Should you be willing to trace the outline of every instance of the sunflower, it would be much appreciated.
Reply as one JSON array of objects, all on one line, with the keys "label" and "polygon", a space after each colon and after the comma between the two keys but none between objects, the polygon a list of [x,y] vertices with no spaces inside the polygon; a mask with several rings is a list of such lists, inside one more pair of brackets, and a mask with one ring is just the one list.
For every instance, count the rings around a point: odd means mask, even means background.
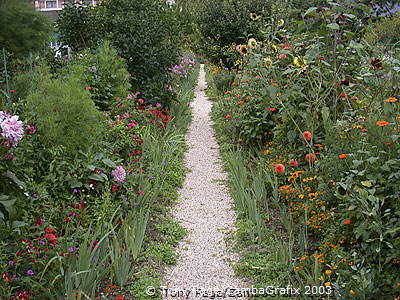
[{"label": "sunflower", "polygon": [[272,66],[272,60],[269,56],[268,58],[264,58],[264,66],[267,68],[271,68]]},{"label": "sunflower", "polygon": [[252,49],[257,47],[257,43],[256,39],[252,38],[251,37],[248,41],[247,47],[248,46],[249,48],[253,48]]},{"label": "sunflower", "polygon": [[248,50],[247,50],[246,46],[242,45],[238,45],[236,48],[239,53],[243,55],[247,55],[248,54]]},{"label": "sunflower", "polygon": [[254,21],[255,21],[261,18],[261,16],[256,16],[258,15],[254,13],[250,13],[250,18]]}]

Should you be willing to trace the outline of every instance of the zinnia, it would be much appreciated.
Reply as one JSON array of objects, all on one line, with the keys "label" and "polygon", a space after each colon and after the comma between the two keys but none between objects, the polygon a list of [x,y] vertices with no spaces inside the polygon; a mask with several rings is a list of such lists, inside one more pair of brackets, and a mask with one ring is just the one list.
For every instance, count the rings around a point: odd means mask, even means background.
[{"label": "zinnia", "polygon": [[285,166],[282,164],[276,164],[275,167],[275,171],[277,174],[281,174],[285,172]]},{"label": "zinnia", "polygon": [[303,134],[304,139],[309,140],[311,140],[312,136],[312,133],[308,131],[304,131]]},{"label": "zinnia", "polygon": [[352,220],[348,219],[344,221],[344,224],[348,225],[351,224],[351,221]]},{"label": "zinnia", "polygon": [[290,166],[294,168],[298,167],[299,163],[295,160],[290,160],[289,163]]},{"label": "zinnia", "polygon": [[118,182],[122,182],[124,181],[126,177],[126,173],[125,169],[121,166],[117,166],[112,172],[113,178],[114,176],[114,181]]},{"label": "zinnia", "polygon": [[314,162],[316,159],[316,155],[313,153],[308,153],[307,155],[306,153],[305,159],[309,162]]},{"label": "zinnia", "polygon": [[391,97],[383,101],[386,103],[394,103],[398,101],[398,99],[394,97]]},{"label": "zinnia", "polygon": [[339,159],[343,159],[347,158],[349,154],[342,154],[338,155]]},{"label": "zinnia", "polygon": [[57,242],[57,238],[54,234],[50,233],[48,233],[43,236],[53,244],[55,244]]},{"label": "zinnia", "polygon": [[377,120],[376,125],[382,127],[389,125],[390,123],[386,121],[378,121]]}]

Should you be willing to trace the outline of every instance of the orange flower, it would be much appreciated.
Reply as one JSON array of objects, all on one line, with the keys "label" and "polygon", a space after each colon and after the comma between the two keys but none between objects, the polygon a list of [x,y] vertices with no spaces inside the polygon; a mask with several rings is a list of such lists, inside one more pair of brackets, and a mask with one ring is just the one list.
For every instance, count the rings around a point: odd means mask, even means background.
[{"label": "orange flower", "polygon": [[345,225],[347,225],[351,224],[351,220],[350,219],[346,219],[344,222]]},{"label": "orange flower", "polygon": [[230,91],[229,90],[224,93],[229,94],[232,92]]},{"label": "orange flower", "polygon": [[343,92],[344,93],[342,93],[338,96],[341,98],[348,98],[348,94],[347,94]]},{"label": "orange flower", "polygon": [[361,132],[368,132],[368,129],[367,129],[363,128],[365,129],[360,129]]},{"label": "orange flower", "polygon": [[324,145],[322,144],[315,144],[316,147],[320,150],[322,150],[324,147]]},{"label": "orange flower", "polygon": [[390,123],[386,121],[377,121],[375,124],[380,127],[383,127],[389,125]]},{"label": "orange flower", "polygon": [[251,96],[249,96],[245,97],[246,100],[250,100],[251,98]]},{"label": "orange flower", "polygon": [[316,159],[316,155],[313,153],[308,153],[307,155],[306,153],[305,159],[309,162],[314,162]]},{"label": "orange flower", "polygon": [[235,104],[243,104],[245,102],[243,101],[239,101]]},{"label": "orange flower", "polygon": [[269,111],[273,112],[277,110],[275,107],[271,107],[270,109],[269,107]]},{"label": "orange flower", "polygon": [[398,101],[398,99],[394,97],[391,97],[383,101],[386,103],[394,103]]},{"label": "orange flower", "polygon": [[298,167],[299,163],[295,160],[290,160],[289,163],[290,166],[294,168]]},{"label": "orange flower", "polygon": [[243,80],[244,83],[247,83],[251,80],[245,79],[247,80]]},{"label": "orange flower", "polygon": [[311,140],[312,136],[312,133],[308,131],[304,131],[306,132],[303,132],[303,138],[306,140]]},{"label": "orange flower", "polygon": [[231,86],[237,86],[237,82],[232,82]]},{"label": "orange flower", "polygon": [[285,172],[285,166],[282,164],[276,164],[275,167],[275,171],[277,174],[281,174]]},{"label": "orange flower", "polygon": [[232,116],[228,114],[228,115],[225,116],[224,119],[228,119],[232,118]]},{"label": "orange flower", "polygon": [[355,295],[356,293],[357,292],[351,289],[349,292],[351,295]]},{"label": "orange flower", "polygon": [[348,157],[349,154],[340,154],[342,155],[338,155],[339,159],[343,159]]}]

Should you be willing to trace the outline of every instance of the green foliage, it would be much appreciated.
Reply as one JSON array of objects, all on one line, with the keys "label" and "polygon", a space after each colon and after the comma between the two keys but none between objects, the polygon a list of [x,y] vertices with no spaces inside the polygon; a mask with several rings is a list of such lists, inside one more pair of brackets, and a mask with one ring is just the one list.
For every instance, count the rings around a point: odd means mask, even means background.
[{"label": "green foliage", "polygon": [[213,80],[216,88],[221,94],[224,93],[230,89],[232,84],[233,83],[235,79],[235,75],[234,73],[223,70],[220,70],[213,76]]},{"label": "green foliage", "polygon": [[48,40],[51,27],[49,22],[44,15],[36,11],[31,4],[23,0],[0,0],[0,28],[2,28],[0,34],[0,45],[16,55],[20,56],[24,56],[28,55],[29,51],[37,51],[45,48],[45,44]]},{"label": "green foliage", "polygon": [[79,78],[71,76],[63,79],[52,79],[44,76],[39,84],[36,91],[29,95],[26,100],[28,107],[32,112],[36,120],[37,125],[41,140],[46,147],[63,146],[70,155],[79,150],[85,150],[96,143],[104,128],[104,123],[102,115],[96,108],[92,100],[88,91],[85,91]]},{"label": "green foliage", "polygon": [[[86,89],[90,91],[91,96],[97,107],[101,110],[108,110],[111,103],[116,101],[116,99],[125,97],[128,95],[130,86],[129,81],[130,76],[127,70],[125,61],[117,55],[117,51],[111,47],[109,42],[107,41],[100,46],[94,54],[89,53],[85,54],[82,60],[77,64],[78,70],[75,68],[65,70],[73,72],[76,70],[79,75],[83,80],[86,85]],[[82,65],[86,69],[81,69]]]},{"label": "green foliage", "polygon": [[93,9],[92,7],[72,2],[74,1],[65,1],[65,6],[61,11],[57,20],[57,29],[60,36],[60,40],[64,45],[68,45],[75,51],[81,51],[87,48],[95,47],[104,37],[104,32],[103,27],[104,23],[98,15],[98,9]]},{"label": "green foliage", "polygon": [[[260,28],[269,16],[270,4],[268,1],[256,0],[247,1],[241,0],[227,1],[229,0],[219,1],[208,0],[203,3],[202,8],[198,11],[197,20],[197,25],[202,37],[203,49],[204,53],[213,63],[219,65],[222,61],[222,64],[228,67],[233,67],[236,56],[234,50],[235,44],[242,44],[246,42],[249,37],[253,37],[258,38],[260,33]],[[232,44],[234,44],[233,49],[231,49]]]},{"label": "green foliage", "polygon": [[110,39],[112,43],[118,50],[120,55],[126,59],[131,76],[131,82],[135,90],[145,89],[149,91],[148,100],[152,99],[152,96],[159,96],[159,93],[163,91],[168,81],[168,68],[177,60],[178,48],[178,43],[175,33],[178,29],[172,16],[173,11],[167,8],[166,4],[154,0],[136,1],[123,0],[111,1],[102,1],[104,8],[104,19],[107,32],[110,32]]},{"label": "green foliage", "polygon": [[399,42],[400,42],[400,13],[389,17],[384,17],[379,19],[375,22],[368,25],[364,37],[365,39],[370,45],[375,46],[382,45],[386,46],[390,46]]}]

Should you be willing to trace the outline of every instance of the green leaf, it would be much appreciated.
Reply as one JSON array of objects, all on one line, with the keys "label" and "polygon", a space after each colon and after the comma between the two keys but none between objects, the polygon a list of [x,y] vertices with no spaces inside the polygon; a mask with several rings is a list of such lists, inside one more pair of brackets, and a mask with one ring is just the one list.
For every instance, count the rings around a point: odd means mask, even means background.
[{"label": "green leaf", "polygon": [[105,180],[106,179],[102,176],[98,174],[92,174],[87,178],[97,181],[104,182]]},{"label": "green leaf", "polygon": [[316,11],[318,8],[316,7],[311,7],[308,9],[307,10],[304,14],[303,16],[307,16],[307,15],[312,13]]},{"label": "green leaf", "polygon": [[327,27],[333,30],[339,30],[340,28],[338,24],[336,23],[331,23],[327,25]]},{"label": "green leaf", "polygon": [[8,211],[16,201],[16,199],[13,199],[9,200],[4,200],[0,201],[0,202],[7,210]]},{"label": "green leaf", "polygon": [[18,179],[14,173],[10,171],[6,171],[4,174],[5,176],[9,178],[16,184],[21,188],[26,188],[26,184],[22,181]]},{"label": "green leaf", "polygon": [[372,182],[370,181],[361,181],[361,184],[364,186],[369,188],[372,187]]},{"label": "green leaf", "polygon": [[111,168],[115,168],[117,167],[116,164],[111,160],[106,158],[101,161],[106,165]]},{"label": "green leaf", "polygon": [[351,48],[358,49],[362,49],[364,46],[362,44],[355,42],[352,40],[351,40],[349,45]]}]

